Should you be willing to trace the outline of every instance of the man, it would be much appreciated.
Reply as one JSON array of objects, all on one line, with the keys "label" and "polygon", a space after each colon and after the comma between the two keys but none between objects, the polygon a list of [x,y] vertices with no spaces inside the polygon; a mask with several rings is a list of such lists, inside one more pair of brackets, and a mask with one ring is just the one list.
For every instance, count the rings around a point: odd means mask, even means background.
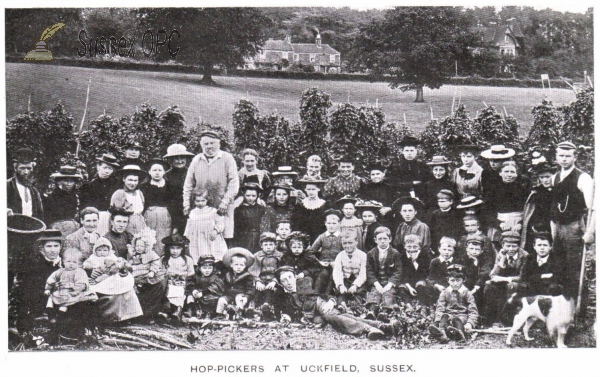
[{"label": "man", "polygon": [[97,159],[96,174],[94,178],[82,186],[80,193],[81,207],[93,207],[98,209],[99,215],[98,231],[101,235],[109,231],[109,221],[110,215],[108,211],[113,193],[120,188],[122,188],[122,183],[114,174],[115,169],[119,167],[116,157],[111,154],[104,154]]},{"label": "man", "polygon": [[193,158],[187,173],[183,189],[183,214],[187,217],[191,208],[191,192],[196,189],[206,189],[208,193],[208,205],[217,209],[218,214],[225,217],[225,226],[223,234],[225,239],[233,239],[233,228],[234,200],[239,190],[239,180],[238,169],[234,157],[229,153],[220,150],[220,138],[215,132],[207,131],[201,134],[200,143],[203,152]]},{"label": "man", "polygon": [[82,226],[81,228],[66,237],[66,248],[73,247],[81,251],[83,257],[86,259],[93,253],[93,247],[95,243],[101,235],[97,231],[99,219],[99,211],[93,207],[85,207],[80,214],[80,222]]},{"label": "man", "polygon": [[133,213],[122,208],[118,207],[112,207],[109,209],[110,215],[110,230],[103,236],[110,241],[117,257],[121,257],[127,260],[127,255],[128,249],[127,245],[131,245],[134,237],[131,233],[126,230],[129,223],[129,218]]},{"label": "man", "polygon": [[418,150],[417,148],[420,143],[417,138],[410,136],[405,136],[399,145],[402,149],[403,159],[396,165],[390,166],[388,174],[388,178],[391,186],[396,191],[395,196],[399,198],[406,196],[415,196],[414,193],[419,186],[433,178],[430,168],[424,162],[417,160]]},{"label": "man", "polygon": [[51,228],[60,230],[63,236],[67,236],[74,232],[79,228],[79,224],[76,219],[78,215],[80,202],[79,195],[77,191],[77,185],[81,182],[83,178],[73,166],[64,165],[60,167],[59,172],[52,173],[51,178],[55,180],[56,188],[49,194],[43,196],[43,205],[45,209],[45,221]]},{"label": "man", "polygon": [[[165,175],[164,178],[171,183],[173,189],[173,193],[177,198],[181,198],[183,194],[183,188],[188,169],[189,164],[194,155],[193,153],[187,151],[186,147],[181,144],[172,144],[167,149],[167,153],[163,158],[170,164],[171,168]],[[173,233],[181,233],[185,230],[186,222],[186,218],[183,214],[183,207],[179,201],[180,204],[176,206],[171,214],[172,219]]]},{"label": "man", "polygon": [[339,199],[347,195],[353,196],[354,198],[359,191],[363,183],[360,177],[353,174],[354,170],[354,162],[352,158],[347,156],[343,156],[338,159],[338,173],[336,177],[330,178],[324,187],[323,194],[323,198],[327,200],[331,203],[335,203]]},{"label": "man", "polygon": [[13,157],[14,176],[7,180],[7,206],[9,214],[21,214],[37,218],[43,220],[44,216],[42,200],[39,192],[33,185],[33,171],[36,165],[34,152],[28,148],[23,148],[16,151]]},{"label": "man", "polygon": [[576,157],[576,147],[573,143],[567,141],[557,144],[556,159],[560,169],[553,177],[553,197],[550,215],[552,234],[554,241],[554,251],[556,255],[563,262],[564,270],[564,280],[562,284],[566,291],[572,295],[577,295],[579,282],[584,241],[593,241],[593,225],[591,220],[586,228],[585,223],[588,213],[591,213],[594,196],[594,182],[590,175],[582,171],[575,166]]},{"label": "man", "polygon": [[393,320],[389,323],[359,318],[349,314],[344,314],[335,309],[336,300],[332,297],[315,295],[312,291],[299,292],[296,285],[297,279],[292,266],[284,266],[277,269],[275,273],[277,281],[282,286],[274,293],[275,312],[281,315],[281,322],[299,321],[305,323],[313,322],[318,323],[324,322],[329,324],[337,331],[344,334],[359,336],[366,334],[369,340],[381,339],[387,335],[397,336],[399,329],[400,322]]},{"label": "man", "polygon": [[322,179],[322,160],[320,156],[316,155],[312,155],[307,159],[306,168],[306,173],[302,179]]}]

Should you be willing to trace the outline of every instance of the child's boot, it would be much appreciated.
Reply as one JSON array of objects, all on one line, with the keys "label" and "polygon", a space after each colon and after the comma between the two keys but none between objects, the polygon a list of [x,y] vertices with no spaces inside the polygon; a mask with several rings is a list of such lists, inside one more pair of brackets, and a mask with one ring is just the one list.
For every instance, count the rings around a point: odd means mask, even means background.
[{"label": "child's boot", "polygon": [[171,316],[174,318],[172,319],[181,320],[182,310],[182,308],[178,306],[177,306]]},{"label": "child's boot", "polygon": [[387,308],[383,308],[385,309],[376,316],[377,320],[383,322],[387,323],[390,322],[391,314],[391,309]]},{"label": "child's boot", "polygon": [[183,314],[184,317],[186,318],[190,318],[194,316],[195,312],[195,305],[189,303],[186,309]]},{"label": "child's boot", "polygon": [[431,335],[435,338],[441,343],[447,343],[449,339],[448,338],[445,331],[434,324],[433,324],[429,326],[429,331]]},{"label": "child's boot", "polygon": [[374,304],[370,304],[367,308],[367,313],[364,319],[375,320],[377,319],[378,306]]},{"label": "child's boot", "polygon": [[459,329],[455,327],[451,326],[448,326],[446,330],[450,339],[461,342],[465,342],[466,340],[464,333]]}]

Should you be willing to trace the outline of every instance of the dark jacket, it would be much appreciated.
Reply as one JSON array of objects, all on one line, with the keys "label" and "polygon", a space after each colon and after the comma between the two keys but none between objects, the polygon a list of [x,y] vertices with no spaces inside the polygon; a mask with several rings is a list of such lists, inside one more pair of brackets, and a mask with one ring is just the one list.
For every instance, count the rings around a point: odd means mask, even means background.
[{"label": "dark jacket", "polygon": [[386,258],[382,263],[379,259],[379,250],[377,247],[370,250],[367,254],[367,265],[366,269],[367,277],[367,286],[372,287],[374,283],[378,281],[383,286],[384,286],[391,282],[396,288],[402,283],[402,263],[400,254],[397,250],[390,247],[388,249]]},{"label": "dark jacket", "polygon": [[445,287],[448,287],[447,274],[447,266],[454,264],[463,264],[462,260],[453,255],[451,262],[448,263],[442,262],[440,257],[432,259],[430,264],[429,273],[427,278],[427,282],[431,285],[439,284]]},{"label": "dark jacket", "polygon": [[471,291],[475,286],[479,286],[482,290],[485,286],[486,281],[490,280],[490,273],[493,267],[493,259],[484,257],[482,253],[478,258],[476,266],[473,258],[467,257],[463,260],[463,264],[465,267],[465,280],[464,285]]},{"label": "dark jacket", "polygon": [[80,207],[79,206],[80,202],[78,193],[74,190],[70,192],[63,191],[58,188],[48,196],[43,196],[44,218],[45,221],[49,226],[55,222],[63,220],[77,220]]},{"label": "dark jacket", "polygon": [[[20,195],[17,187],[17,183],[16,176],[7,180],[7,208],[11,209],[15,214],[22,214],[22,203]],[[32,204],[32,213],[33,217],[44,220],[44,213],[41,195],[37,189],[32,185],[28,185],[31,194]]]},{"label": "dark jacket", "polygon": [[[563,269],[560,261],[556,256],[551,253],[548,257],[547,261],[541,266],[538,265],[537,258],[537,254],[533,253],[527,256],[521,271],[520,280],[521,283],[527,283],[533,286],[533,288],[541,286],[545,284],[559,284],[562,280],[562,271]],[[546,278],[542,279],[541,274],[552,274],[552,278]]]},{"label": "dark jacket", "polygon": [[415,267],[411,259],[407,255],[405,251],[400,252],[400,257],[403,269],[402,274],[402,284],[409,283],[414,289],[417,282],[426,280],[429,274],[429,270],[432,258],[431,253],[421,250],[417,259],[418,268],[415,269]]},{"label": "dark jacket", "polygon": [[292,266],[296,275],[303,273],[305,277],[310,276],[314,280],[323,267],[321,265],[315,255],[311,254],[306,251],[297,256],[290,251],[286,251],[281,259],[281,265]]},{"label": "dark jacket", "polygon": [[245,271],[238,275],[230,270],[225,275],[223,281],[225,285],[225,294],[230,297],[234,298],[238,294],[246,294],[248,297],[248,301],[252,300],[255,292],[254,283],[254,278],[249,272]]},{"label": "dark jacket", "polygon": [[122,188],[123,184],[113,174],[107,179],[101,179],[96,176],[90,181],[83,185],[80,191],[81,208],[90,207],[94,207],[101,211],[106,211],[109,209],[112,195],[118,189]]}]

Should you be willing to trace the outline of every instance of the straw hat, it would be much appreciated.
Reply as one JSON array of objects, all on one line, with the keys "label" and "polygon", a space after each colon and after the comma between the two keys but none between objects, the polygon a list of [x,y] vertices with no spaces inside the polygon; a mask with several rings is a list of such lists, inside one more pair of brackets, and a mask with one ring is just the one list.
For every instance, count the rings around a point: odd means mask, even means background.
[{"label": "straw hat", "polygon": [[171,144],[167,149],[167,153],[163,158],[177,157],[179,156],[190,157],[194,157],[194,153],[188,152],[185,146],[181,144]]},{"label": "straw hat", "polygon": [[240,255],[246,258],[246,268],[250,267],[254,264],[255,260],[251,252],[244,248],[238,247],[233,247],[235,248],[228,249],[226,253],[224,254],[223,258],[223,262],[226,267],[231,267],[231,258],[236,255]]},{"label": "straw hat", "polygon": [[60,167],[59,172],[52,173],[50,177],[54,179],[54,180],[67,179],[71,179],[82,180],[83,178],[77,171],[76,167],[65,165]]},{"label": "straw hat", "polygon": [[507,148],[503,145],[492,145],[491,148],[481,152],[481,157],[485,158],[489,160],[500,159],[507,159],[515,155],[515,149]]},{"label": "straw hat", "polygon": [[448,165],[452,163],[451,161],[447,160],[445,156],[433,156],[431,161],[427,162],[426,164],[430,166],[437,166],[444,165]]}]

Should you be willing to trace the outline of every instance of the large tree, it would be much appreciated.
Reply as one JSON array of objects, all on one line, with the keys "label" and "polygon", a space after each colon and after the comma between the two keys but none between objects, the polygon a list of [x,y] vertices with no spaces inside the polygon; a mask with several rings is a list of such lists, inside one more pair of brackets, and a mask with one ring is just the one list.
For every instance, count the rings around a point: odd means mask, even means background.
[{"label": "large tree", "polygon": [[[179,47],[175,60],[202,66],[204,73],[202,81],[207,84],[214,85],[212,77],[214,66],[233,68],[244,64],[244,58],[253,56],[259,52],[266,39],[266,29],[271,26],[271,20],[258,9],[254,8],[144,8],[139,10],[140,29],[153,28],[156,36],[156,28],[164,28],[167,34],[171,36],[171,48],[173,52]],[[162,46],[162,59],[175,59],[168,55],[168,46]],[[178,34],[174,34],[171,30],[177,30]],[[166,37],[160,36],[161,40]]]},{"label": "large tree", "polygon": [[470,29],[469,17],[458,7],[397,7],[387,11],[383,20],[375,20],[362,29],[355,41],[357,52],[354,57],[355,63],[357,58],[364,67],[379,75],[389,75],[392,88],[399,88],[403,91],[416,90],[416,102],[424,102],[423,87],[437,89],[447,82],[454,71],[455,61],[462,61],[470,58],[469,47],[476,47],[481,41]]}]

